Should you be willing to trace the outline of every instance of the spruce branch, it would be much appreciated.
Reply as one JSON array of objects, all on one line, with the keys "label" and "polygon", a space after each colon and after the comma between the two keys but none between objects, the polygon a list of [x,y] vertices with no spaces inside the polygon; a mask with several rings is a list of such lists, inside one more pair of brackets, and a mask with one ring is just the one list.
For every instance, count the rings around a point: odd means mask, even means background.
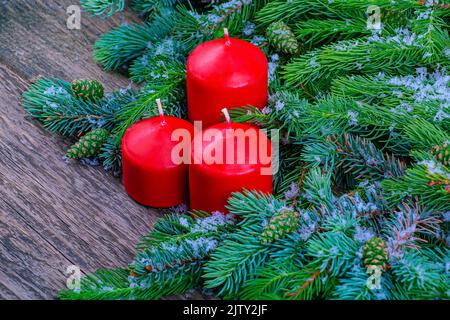
[{"label": "spruce branch", "polygon": [[32,85],[28,90],[23,93],[22,100],[22,104],[27,111],[35,118],[42,122],[45,127],[54,132],[69,136],[79,135],[100,127],[110,131],[115,127],[115,118],[118,111],[126,106],[135,96],[135,92],[130,89],[121,90],[106,95],[104,99],[92,102],[83,100],[75,97],[71,94],[71,87],[70,83],[57,79],[48,79],[42,78]]},{"label": "spruce branch", "polygon": [[188,2],[184,0],[132,0],[131,5],[134,10],[142,15],[146,16],[147,19],[152,17],[155,14],[162,11],[173,8],[176,4],[186,2]]},{"label": "spruce branch", "polygon": [[90,13],[95,16],[101,16],[108,17],[118,12],[123,11],[125,4],[125,0],[80,0],[82,8]]},{"label": "spruce branch", "polygon": [[166,107],[164,112],[168,115],[181,116],[184,114],[184,109],[180,104],[184,99],[184,90],[182,90],[185,78],[185,66],[178,62],[174,62],[171,69],[165,70],[166,72],[162,74],[156,79],[149,80],[139,93],[134,101],[131,102],[127,107],[118,113],[116,119],[118,126],[114,132],[117,136],[117,144],[120,145],[120,142],[127,128],[142,118],[154,116],[158,114],[155,104],[156,99],[160,99]]},{"label": "spruce branch", "polygon": [[203,264],[208,256],[224,238],[226,234],[234,228],[234,219],[232,215],[224,215],[220,213],[211,216],[201,212],[196,212],[191,215],[167,215],[159,220],[155,227],[138,246],[141,250],[137,254],[136,258],[131,262],[128,269],[112,270],[100,270],[83,278],[80,290],[72,291],[63,291],[60,296],[65,299],[157,299],[166,296],[180,293],[199,285]]},{"label": "spruce branch", "polygon": [[409,248],[418,250],[420,243],[425,243],[428,241],[423,238],[424,235],[435,236],[440,226],[441,221],[436,216],[436,214],[425,209],[419,203],[414,203],[411,205],[404,203],[398,207],[398,211],[395,211],[390,219],[389,227],[386,230],[388,241],[387,239],[391,259],[394,260],[402,257],[405,253],[405,249]]},{"label": "spruce branch", "polygon": [[437,163],[433,160],[426,160],[419,163],[406,171],[404,176],[397,179],[390,179],[382,182],[383,188],[389,192],[386,196],[388,201],[392,204],[397,203],[401,203],[402,199],[413,197],[418,197],[422,203],[426,204],[427,209],[438,211],[450,209],[450,183],[449,179],[450,169]]},{"label": "spruce branch", "polygon": [[241,34],[243,29],[247,22],[251,20],[259,9],[268,1],[266,0],[257,0],[253,1],[241,0],[231,0],[221,3],[212,5],[212,9],[208,13],[202,14],[198,12],[194,9],[188,6],[180,7],[178,11],[177,22],[177,28],[175,32],[176,36],[181,38],[188,51],[190,51],[199,44],[206,41],[223,36],[223,28],[227,27],[231,36]]},{"label": "spruce branch", "polygon": [[94,45],[94,59],[99,63],[107,70],[116,70],[126,65],[143,54],[147,48],[151,47],[154,42],[158,42],[169,34],[172,30],[174,26],[173,11],[164,11],[150,22],[142,24],[124,25],[115,28],[101,36]]}]

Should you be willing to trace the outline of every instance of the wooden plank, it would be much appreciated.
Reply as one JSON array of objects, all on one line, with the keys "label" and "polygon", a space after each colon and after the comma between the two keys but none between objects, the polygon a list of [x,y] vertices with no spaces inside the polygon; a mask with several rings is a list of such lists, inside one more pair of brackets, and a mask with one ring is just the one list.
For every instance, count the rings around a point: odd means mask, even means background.
[{"label": "wooden plank", "polygon": [[82,14],[80,30],[69,30],[66,25],[67,18],[66,7],[80,2],[69,0],[50,1],[34,0],[20,0],[14,1],[0,2],[0,43],[5,44],[0,46],[0,61],[7,65],[24,79],[34,79],[39,76],[52,77],[58,77],[68,80],[83,78],[95,78],[105,83],[106,89],[116,89],[121,86],[129,85],[129,80],[115,73],[105,73],[92,59],[93,44],[100,35],[123,23],[131,23],[139,21],[134,14],[127,12],[105,19],[90,17],[87,13]]},{"label": "wooden plank", "polygon": [[[107,20],[86,18],[84,14],[81,32],[68,30],[65,25],[65,8],[74,2],[70,0],[56,1],[23,1],[2,1],[0,19],[0,111],[0,199],[0,298],[53,298],[58,290],[64,287],[64,272],[68,263],[79,265],[83,271],[89,272],[101,267],[125,266],[133,257],[135,244],[144,233],[148,232],[156,218],[160,215],[158,211],[138,205],[127,196],[120,181],[97,167],[85,167],[75,162],[68,164],[61,159],[70,142],[60,136],[49,133],[27,115],[20,105],[20,95],[37,76],[58,76],[67,80],[86,77],[100,79],[109,89],[128,85],[128,79],[117,74],[104,73],[91,59],[91,44],[101,34],[122,21],[117,17]],[[132,17],[127,12],[124,17]],[[31,267],[35,272],[29,273]]]},{"label": "wooden plank", "polygon": [[0,211],[0,254],[1,258],[0,279],[0,299],[41,299],[50,298],[56,293],[54,288],[61,288],[66,278],[64,271],[68,266],[73,264],[56,249],[41,235],[28,225],[26,221],[12,208],[0,198],[0,206],[4,209]]}]

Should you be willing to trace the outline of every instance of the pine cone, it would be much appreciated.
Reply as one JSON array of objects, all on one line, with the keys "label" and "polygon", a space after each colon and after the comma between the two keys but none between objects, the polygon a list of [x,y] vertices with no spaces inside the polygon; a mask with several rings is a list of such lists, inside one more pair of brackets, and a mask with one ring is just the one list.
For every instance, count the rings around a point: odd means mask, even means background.
[{"label": "pine cone", "polygon": [[277,52],[281,52],[289,54],[294,54],[299,50],[299,45],[296,39],[294,34],[288,25],[281,21],[279,22],[275,22],[270,25],[267,29],[266,34],[268,40],[271,46],[273,46]]},{"label": "pine cone", "polygon": [[79,97],[85,100],[94,101],[103,98],[104,93],[104,89],[102,84],[95,80],[74,80],[71,86],[72,92],[75,96]]},{"label": "pine cone", "polygon": [[370,266],[379,266],[386,271],[388,265],[389,257],[388,249],[384,240],[379,237],[372,237],[363,247],[363,261],[366,268]]},{"label": "pine cone", "polygon": [[299,225],[298,218],[298,213],[290,210],[285,209],[274,214],[267,225],[265,226],[264,230],[261,235],[261,243],[270,243],[278,239],[283,238],[287,235],[293,232],[297,229]]},{"label": "pine cone", "polygon": [[430,152],[433,157],[443,165],[447,167],[450,163],[450,144],[446,142],[440,146],[437,145],[433,147],[431,151]]},{"label": "pine cone", "polygon": [[66,154],[67,157],[75,159],[91,157],[98,155],[100,151],[101,147],[106,141],[109,135],[107,130],[101,128],[97,128],[89,132],[79,139],[79,141],[69,148]]}]

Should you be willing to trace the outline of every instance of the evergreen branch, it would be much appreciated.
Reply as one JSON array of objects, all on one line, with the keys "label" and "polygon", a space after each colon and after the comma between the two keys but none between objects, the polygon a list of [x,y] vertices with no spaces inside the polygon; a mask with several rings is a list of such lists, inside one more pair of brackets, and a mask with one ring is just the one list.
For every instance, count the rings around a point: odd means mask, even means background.
[{"label": "evergreen branch", "polygon": [[94,46],[94,59],[99,63],[107,70],[116,70],[142,55],[146,49],[152,46],[153,42],[158,42],[169,34],[174,26],[173,15],[173,11],[164,11],[153,19],[150,23],[127,25],[123,25],[113,29],[99,38]]},{"label": "evergreen branch", "polygon": [[68,290],[61,291],[58,296],[63,300],[89,300],[106,299],[104,300],[113,299],[117,299],[127,297],[131,294],[131,291],[128,287],[128,280],[129,270],[125,269],[101,269],[93,273],[82,278],[80,284],[80,289]]},{"label": "evergreen branch", "polygon": [[418,250],[420,243],[427,243],[425,239],[418,237],[420,235],[427,235],[434,236],[439,228],[441,222],[433,213],[426,210],[416,203],[411,206],[405,203],[399,206],[399,210],[392,215],[389,226],[386,230],[388,238],[387,242],[390,252],[390,257],[394,260],[403,256],[405,249],[409,248]]},{"label": "evergreen branch", "polygon": [[118,12],[123,11],[125,4],[125,0],[80,0],[82,8],[89,12],[95,16],[103,16],[108,17]]},{"label": "evergreen branch", "polygon": [[[447,59],[441,54],[449,40],[448,33],[444,32],[436,32],[430,36],[426,28],[422,34],[417,35],[407,29],[397,29],[395,34],[387,33],[381,37],[376,35],[366,38],[338,42],[312,51],[300,57],[296,58],[284,68],[284,77],[288,86],[293,86],[313,84],[322,88],[328,88],[330,80],[337,76],[364,73],[369,75],[378,73],[382,65],[385,73],[390,74],[405,74],[412,73],[416,67],[424,66],[439,62],[446,63]],[[436,53],[431,60],[424,61],[424,56],[428,56],[430,48]]]},{"label": "evergreen branch", "polygon": [[358,248],[355,242],[343,233],[329,232],[313,237],[308,243],[306,254],[316,259],[317,263],[320,263],[320,272],[326,272],[331,276],[337,276],[341,275],[347,271],[353,266],[353,262],[355,259]]},{"label": "evergreen branch", "polygon": [[252,275],[257,268],[263,265],[268,257],[268,248],[261,244],[259,240],[259,236],[262,231],[262,226],[254,226],[253,228],[249,227],[233,234],[231,238],[225,240],[221,246],[212,254],[210,260],[205,264],[203,277],[205,281],[206,288],[220,288],[219,294],[229,298],[238,297],[241,288]]},{"label": "evergreen branch", "polygon": [[186,2],[183,0],[133,0],[131,4],[132,8],[137,12],[147,17],[151,17],[155,14],[168,8],[172,8],[178,3]]},{"label": "evergreen branch", "polygon": [[103,164],[104,169],[111,172],[113,176],[117,177],[121,175],[122,169],[122,156],[120,146],[117,142],[117,138],[114,136],[110,136],[107,141],[103,145],[99,157]]},{"label": "evergreen branch", "polygon": [[263,267],[256,270],[255,278],[249,280],[242,289],[242,294],[241,298],[245,300],[257,300],[268,299],[270,300],[283,299],[287,288],[292,287],[292,283],[297,281],[298,275],[301,269],[294,265],[288,262],[282,263],[275,261]]},{"label": "evergreen branch", "polygon": [[313,168],[307,174],[303,184],[304,192],[303,197],[318,207],[324,206],[330,208],[333,206],[334,196],[331,190],[331,174],[322,174],[319,168]]},{"label": "evergreen branch", "polygon": [[356,137],[346,134],[343,138],[339,139],[335,138],[339,161],[335,167],[341,167],[345,173],[353,172],[354,178],[358,180],[362,179],[379,180],[392,177],[401,177],[404,173],[404,163],[399,160],[392,154],[391,155],[380,152],[373,143],[366,141],[364,138]]},{"label": "evergreen branch", "polygon": [[303,21],[297,23],[294,31],[297,38],[301,41],[303,40],[306,47],[310,49],[321,45],[343,40],[347,40],[364,36],[370,36],[373,32],[367,29],[367,19],[361,18],[357,18],[355,19],[340,20],[334,19],[310,19]]},{"label": "evergreen branch", "polygon": [[422,203],[426,204],[427,209],[437,211],[446,210],[450,210],[450,183],[449,178],[450,170],[447,168],[436,163],[432,160],[427,160],[407,170],[404,176],[397,179],[386,180],[382,182],[383,187],[390,193],[386,195],[388,201],[393,204],[400,203],[403,199],[413,197],[418,197]]},{"label": "evergreen branch", "polygon": [[210,214],[203,212],[196,211],[190,215],[184,215],[172,214],[158,220],[150,233],[144,236],[142,241],[138,244],[137,249],[140,250],[158,245],[165,242],[180,242],[187,239],[196,239],[202,237],[219,237],[223,234],[228,233],[234,226],[234,215],[230,214],[225,214],[217,212]]},{"label": "evergreen branch", "polygon": [[[372,5],[379,6],[382,10],[382,18],[393,16],[404,16],[408,18],[412,17],[415,11],[425,9],[424,4],[419,1],[413,0],[407,0],[395,2],[388,0],[373,0],[369,1],[363,0],[335,0],[331,1],[313,0],[294,0],[290,1],[276,0],[268,3],[263,9],[258,12],[257,18],[263,25],[267,25],[275,21],[283,20],[286,22],[295,22],[312,18],[324,20],[331,18],[346,19],[365,18],[368,7]],[[440,15],[446,15],[445,10],[439,10]],[[439,4],[434,6],[438,8]]]},{"label": "evergreen branch", "polygon": [[155,106],[156,99],[160,99],[165,106],[165,114],[177,116],[182,116],[184,112],[179,102],[184,100],[184,92],[181,88],[185,78],[185,70],[183,65],[179,62],[175,62],[172,69],[167,70],[160,78],[147,82],[145,86],[137,96],[135,101],[133,101],[124,109],[119,112],[116,117],[118,125],[115,131],[117,135],[117,143],[119,144],[127,128],[143,118],[157,115],[157,109]]},{"label": "evergreen branch", "polygon": [[355,265],[351,270],[349,270],[336,286],[331,294],[333,299],[342,300],[382,300],[391,298],[389,295],[392,287],[386,277],[382,275],[381,284],[381,288],[370,290],[367,284],[369,276],[366,269],[359,265]]},{"label": "evergreen branch", "polygon": [[22,104],[27,111],[35,118],[42,122],[45,127],[54,132],[69,136],[80,135],[93,129],[101,127],[111,131],[115,126],[115,119],[117,112],[126,106],[129,102],[133,100],[135,94],[133,90],[123,90],[107,94],[104,99],[92,102],[82,100],[72,96],[71,85],[67,82],[57,79],[52,80],[48,79],[40,79],[22,94]]},{"label": "evergreen branch", "polygon": [[196,11],[186,6],[178,8],[177,27],[175,35],[181,38],[188,51],[190,51],[199,44],[206,41],[223,36],[223,28],[227,27],[231,36],[233,36],[241,33],[247,21],[251,21],[258,9],[262,7],[268,0],[257,0],[253,1],[241,0],[231,0],[220,4],[213,5],[211,10],[206,14],[200,14]]},{"label": "evergreen branch", "polygon": [[275,211],[281,210],[284,206],[284,202],[274,199],[273,197],[259,191],[251,190],[253,191],[245,190],[242,192],[238,192],[232,193],[232,196],[228,200],[227,209],[234,214],[240,216],[244,217],[248,217],[256,213],[260,214],[264,214],[265,217],[271,216]]},{"label": "evergreen branch", "polygon": [[417,297],[424,296],[429,296],[429,291],[439,291],[446,287],[442,276],[443,268],[433,261],[431,261],[425,256],[415,251],[409,251],[402,257],[393,263],[392,272],[398,282],[405,286],[406,289],[414,292]]},{"label": "evergreen branch", "polygon": [[140,57],[133,61],[129,70],[131,80],[137,83],[156,81],[166,78],[170,72],[169,70],[177,69],[181,63],[185,65],[184,52],[180,43],[172,38],[166,38],[154,44]]}]

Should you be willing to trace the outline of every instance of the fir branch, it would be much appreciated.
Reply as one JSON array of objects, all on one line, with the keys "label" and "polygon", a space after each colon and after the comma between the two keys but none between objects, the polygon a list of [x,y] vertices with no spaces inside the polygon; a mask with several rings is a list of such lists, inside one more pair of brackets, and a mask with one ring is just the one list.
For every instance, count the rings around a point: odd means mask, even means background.
[{"label": "fir branch", "polygon": [[[392,264],[392,272],[398,282],[405,286],[406,289],[413,292],[419,298],[422,296],[429,297],[429,291],[440,291],[446,286],[442,276],[443,268],[434,262],[429,260],[427,257],[415,251],[410,251]],[[442,298],[446,298],[444,295]]]},{"label": "fir branch", "polygon": [[268,257],[269,248],[261,244],[259,240],[259,235],[262,231],[262,226],[254,226],[239,231],[233,234],[231,238],[225,240],[221,246],[211,255],[211,259],[205,264],[203,277],[205,281],[206,288],[220,288],[219,294],[229,298],[238,297],[241,288],[252,275],[257,268],[263,265]]},{"label": "fir branch", "polygon": [[301,269],[297,266],[286,261],[285,263],[278,261],[274,261],[263,267],[258,269],[255,273],[255,278],[249,280],[242,289],[242,294],[241,298],[245,300],[247,299],[252,300],[261,300],[265,299],[272,300],[283,299],[287,287],[291,287],[293,282],[297,281],[298,275]]},{"label": "fir branch", "polygon": [[97,300],[102,299],[107,300],[127,298],[131,293],[131,291],[128,287],[128,281],[129,269],[101,269],[82,278],[80,284],[80,289],[68,290],[61,291],[58,296],[63,300]]},{"label": "fir branch", "polygon": [[103,145],[99,157],[103,164],[104,169],[111,172],[113,176],[117,177],[121,175],[122,169],[122,156],[120,147],[117,143],[117,138],[114,136],[110,136],[107,141]]},{"label": "fir branch", "polygon": [[351,172],[356,180],[367,179],[376,181],[392,177],[401,177],[404,173],[404,163],[396,158],[393,154],[384,154],[377,149],[374,144],[365,140],[364,138],[356,137],[346,134],[343,138],[339,139],[335,138],[339,161],[336,166],[342,168],[346,174],[347,173]]},{"label": "fir branch", "polygon": [[373,32],[367,29],[367,19],[361,18],[357,18],[355,19],[340,20],[334,19],[310,19],[303,21],[297,23],[294,31],[296,36],[300,41],[304,41],[304,45],[309,49],[337,41],[343,40],[347,40],[364,36],[370,36]]},{"label": "fir branch", "polygon": [[426,210],[416,203],[411,206],[405,203],[400,206],[398,211],[393,214],[390,221],[389,226],[386,230],[388,236],[388,240],[387,242],[390,253],[390,258],[394,261],[404,255],[405,249],[409,248],[419,250],[419,243],[425,243],[428,241],[418,236],[427,234],[433,236],[437,234],[441,222],[433,213]]},{"label": "fir branch", "polygon": [[247,21],[251,21],[258,9],[262,7],[268,0],[257,0],[253,1],[243,0],[231,0],[219,4],[213,5],[211,10],[206,14],[201,14],[193,9],[186,6],[178,9],[177,26],[175,35],[181,38],[188,51],[190,51],[202,42],[223,36],[223,28],[227,27],[231,36],[236,35],[241,33]]},{"label": "fir branch", "polygon": [[331,190],[331,174],[323,174],[319,168],[313,168],[307,174],[303,184],[304,192],[305,193],[301,195],[310,202],[314,204],[318,207],[322,206],[329,207],[333,207],[334,196]]},{"label": "fir branch", "polygon": [[72,96],[71,89],[71,85],[67,82],[57,79],[40,79],[22,94],[22,105],[32,116],[40,121],[51,131],[70,136],[80,135],[93,129],[101,127],[111,131],[115,126],[115,118],[118,111],[125,107],[128,103],[134,99],[135,91],[127,89],[107,94],[104,99],[92,102],[82,100]]},{"label": "fir branch", "polygon": [[169,34],[174,26],[174,22],[171,18],[174,11],[164,11],[153,19],[150,23],[127,25],[123,25],[113,29],[99,38],[94,46],[94,59],[99,63],[107,70],[116,70],[132,61],[143,54],[147,48],[151,47],[153,42],[158,42]]},{"label": "fir branch", "polygon": [[390,193],[386,194],[387,200],[392,204],[401,203],[402,199],[413,197],[418,197],[423,204],[426,204],[427,209],[439,211],[444,210],[450,210],[450,184],[449,177],[450,171],[449,169],[434,162],[434,160],[427,160],[414,166],[406,171],[404,176],[397,179],[386,180],[382,182],[383,188]]},{"label": "fir branch", "polygon": [[184,112],[184,108],[179,103],[184,100],[184,92],[182,89],[185,78],[185,66],[178,62],[174,62],[171,69],[166,70],[166,73],[161,74],[159,78],[147,82],[145,86],[138,94],[135,101],[133,101],[124,109],[119,112],[116,118],[118,125],[114,132],[117,134],[117,140],[118,146],[127,128],[132,125],[137,121],[143,118],[157,115],[157,109],[155,106],[156,99],[160,99],[165,106],[165,115],[183,116]]},{"label": "fir branch", "polygon": [[360,265],[356,265],[351,269],[345,275],[339,282],[333,290],[331,294],[333,299],[342,300],[383,300],[392,298],[390,294],[392,290],[392,286],[387,277],[383,275],[380,282],[381,288],[370,290],[367,284],[369,275],[368,276],[367,270]]},{"label": "fir branch", "polygon": [[426,22],[415,25],[411,29],[405,28],[398,28],[392,31],[384,29],[382,35],[375,34],[370,37],[347,41],[341,41],[310,52],[296,59],[285,67],[285,78],[289,86],[302,84],[304,85],[312,83],[325,89],[329,84],[327,79],[342,75],[365,73],[369,74],[378,73],[379,66],[383,66],[383,70],[388,74],[399,73],[403,74],[412,72],[415,67],[440,63],[446,64],[449,60],[442,54],[449,40],[449,34],[441,28],[442,21],[437,17]]},{"label": "fir branch", "polygon": [[314,237],[308,242],[307,255],[316,258],[318,263],[320,263],[320,271],[322,272],[326,271],[330,276],[338,276],[343,274],[353,266],[353,261],[355,260],[358,247],[354,240],[345,235],[346,234],[332,232],[328,232]]},{"label": "fir branch", "polygon": [[118,12],[123,11],[125,4],[125,0],[80,0],[82,8],[89,12],[95,16],[101,16],[108,17]]},{"label": "fir branch", "polygon": [[161,40],[161,41],[150,46],[141,57],[137,58],[131,65],[129,71],[131,80],[137,83],[141,83],[145,81],[157,81],[161,78],[166,78],[170,70],[179,68],[180,63],[185,64],[184,50],[179,41],[169,37]]},{"label": "fir branch", "polygon": [[427,68],[418,68],[415,75],[389,77],[382,74],[370,77],[364,76],[355,76],[338,78],[333,81],[331,90],[334,96],[351,97],[365,103],[374,104],[381,106],[403,117],[408,116],[419,117],[438,125],[447,130],[450,128],[450,121],[448,115],[448,111],[450,100],[448,85],[450,80],[450,76],[446,74],[445,69],[438,69],[433,72],[427,72]]},{"label": "fir branch", "polygon": [[173,8],[177,3],[182,3],[186,1],[182,0],[132,0],[131,7],[137,12],[147,17],[147,18],[151,18],[154,14],[158,12],[169,8]]}]

